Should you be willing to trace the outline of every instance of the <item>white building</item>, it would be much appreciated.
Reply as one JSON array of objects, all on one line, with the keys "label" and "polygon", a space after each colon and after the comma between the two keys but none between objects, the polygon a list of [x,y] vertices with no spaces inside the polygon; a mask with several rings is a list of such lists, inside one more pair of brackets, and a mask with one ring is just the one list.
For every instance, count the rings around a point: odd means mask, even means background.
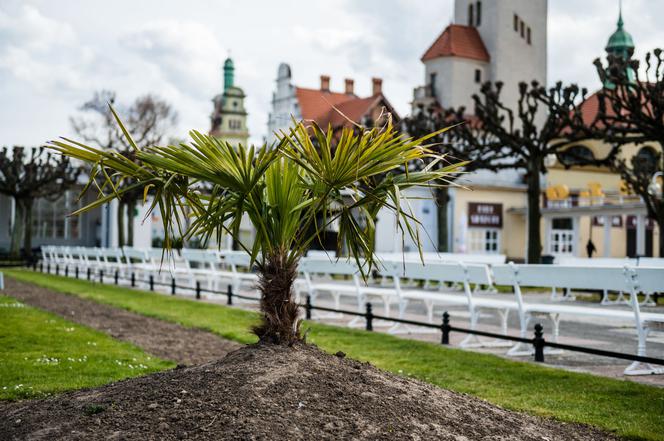
[{"label": "white building", "polygon": [[[468,114],[473,114],[474,105],[472,96],[479,93],[482,82],[504,82],[502,93],[504,104],[515,109],[519,97],[518,82],[526,80],[546,84],[547,64],[547,0],[454,0],[454,22],[446,27],[421,57],[424,68],[424,85],[414,89],[413,112],[417,112],[420,107],[454,108],[465,107]],[[447,209],[447,242],[449,252],[498,253],[521,257],[525,250],[525,221],[522,215],[515,215],[516,210],[524,208],[526,202],[523,175],[515,170],[505,170],[498,173],[479,171],[461,177],[457,182],[472,190],[461,188],[450,188]],[[440,208],[430,199],[421,210],[434,214]],[[425,224],[438,230],[438,217],[432,222],[428,217]],[[479,216],[478,213],[490,212],[493,216]],[[435,238],[435,233],[431,230],[428,235]]]}]

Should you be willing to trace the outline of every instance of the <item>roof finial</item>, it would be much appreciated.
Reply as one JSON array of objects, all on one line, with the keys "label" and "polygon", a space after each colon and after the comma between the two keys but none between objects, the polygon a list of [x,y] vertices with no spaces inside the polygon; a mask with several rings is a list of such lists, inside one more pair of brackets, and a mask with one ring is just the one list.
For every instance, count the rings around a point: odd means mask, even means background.
[{"label": "roof finial", "polygon": [[619,0],[619,18],[617,24],[617,25],[619,29],[622,29],[624,24],[623,22],[622,15],[622,0]]}]

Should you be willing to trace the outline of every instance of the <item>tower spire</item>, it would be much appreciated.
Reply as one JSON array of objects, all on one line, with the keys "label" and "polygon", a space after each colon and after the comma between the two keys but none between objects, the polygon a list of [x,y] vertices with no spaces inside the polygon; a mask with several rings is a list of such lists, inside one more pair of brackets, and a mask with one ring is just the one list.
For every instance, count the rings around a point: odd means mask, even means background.
[{"label": "tower spire", "polygon": [[234,64],[231,58],[229,56],[225,61],[223,66],[224,78],[224,90],[226,91],[234,86]]},{"label": "tower spire", "polygon": [[619,0],[619,16],[617,24],[618,28],[619,29],[623,29],[624,21],[623,23],[622,12],[622,0]]}]

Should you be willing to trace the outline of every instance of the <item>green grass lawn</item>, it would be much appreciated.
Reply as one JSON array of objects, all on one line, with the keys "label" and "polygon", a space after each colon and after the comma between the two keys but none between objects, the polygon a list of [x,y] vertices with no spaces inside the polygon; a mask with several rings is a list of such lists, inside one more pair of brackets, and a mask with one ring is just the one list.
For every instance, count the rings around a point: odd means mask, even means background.
[{"label": "green grass lawn", "polygon": [[150,356],[131,344],[117,341],[102,333],[60,318],[55,315],[27,306],[10,297],[0,295],[0,399],[17,399],[35,397],[68,390],[101,385],[121,379],[150,373],[172,367],[174,364]]},{"label": "green grass lawn", "polygon": [[[343,351],[353,358],[368,361],[381,368],[403,375],[411,376],[445,388],[474,395],[507,408],[567,421],[591,424],[617,433],[629,439],[664,440],[664,389],[590,375],[570,372],[533,364],[507,360],[496,356],[453,349],[430,343],[407,340],[388,335],[306,322],[303,326],[310,329],[307,340],[330,352]],[[230,339],[245,343],[255,342],[255,338],[246,330],[257,318],[256,313],[191,300],[30,272],[22,270],[9,270],[7,275],[53,289],[188,326],[206,329]]]}]

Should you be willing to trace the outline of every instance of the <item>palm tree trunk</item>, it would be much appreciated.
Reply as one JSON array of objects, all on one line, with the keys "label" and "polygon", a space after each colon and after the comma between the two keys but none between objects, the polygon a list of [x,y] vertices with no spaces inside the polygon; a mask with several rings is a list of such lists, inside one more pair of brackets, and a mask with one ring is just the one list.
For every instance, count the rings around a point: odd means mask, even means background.
[{"label": "palm tree trunk", "polygon": [[24,220],[25,214],[24,209],[24,205],[21,199],[15,199],[15,210],[12,229],[10,243],[10,256],[14,258],[19,258],[21,246],[23,240],[24,228]]},{"label": "palm tree trunk", "polygon": [[125,236],[124,232],[125,216],[125,204],[120,200],[118,203],[117,219],[118,239],[118,246],[121,247],[125,245]]},{"label": "palm tree trunk", "polygon": [[261,343],[266,343],[286,345],[291,345],[301,340],[299,325],[299,315],[298,306],[294,299],[293,285],[297,274],[297,263],[291,264],[287,263],[287,252],[280,252],[266,257],[259,276],[258,287],[261,294],[260,307],[262,315],[260,324],[253,327],[252,331],[258,336]]}]

